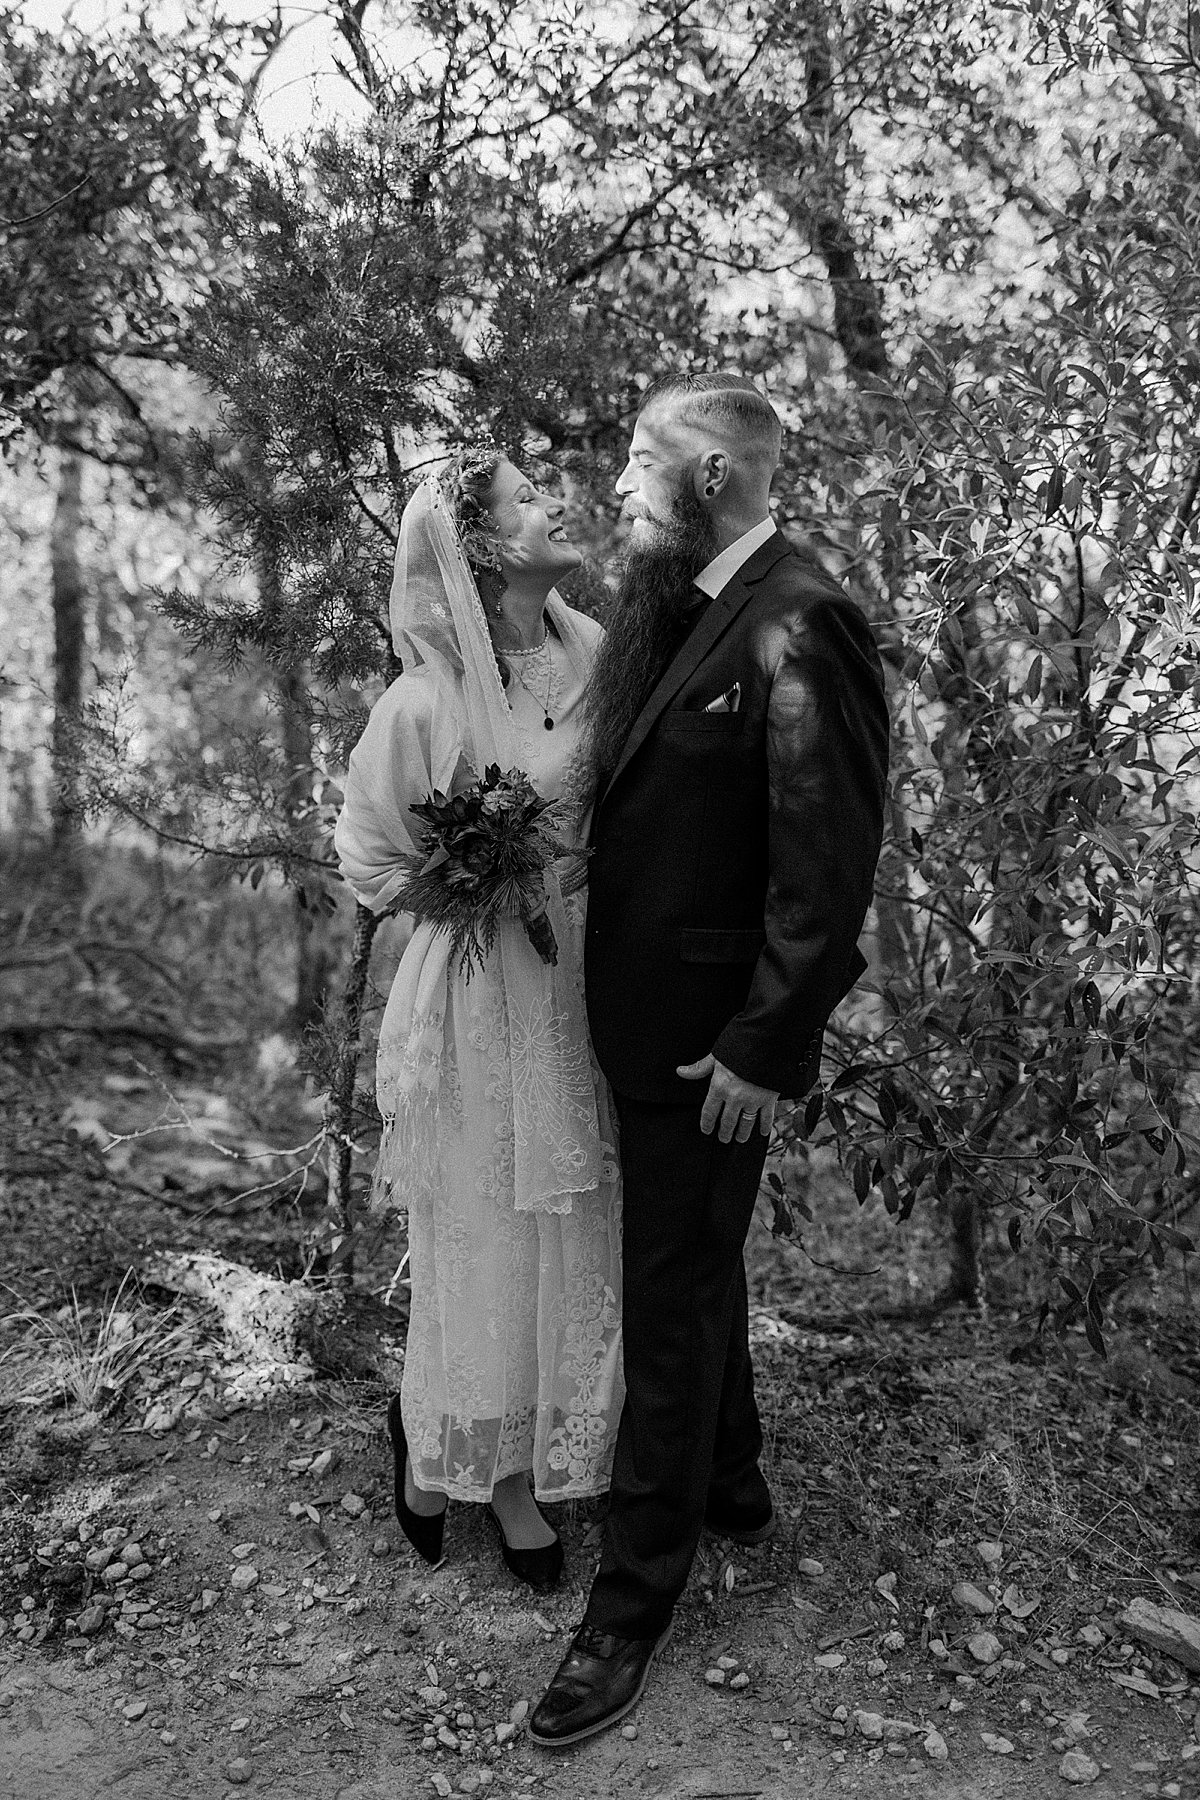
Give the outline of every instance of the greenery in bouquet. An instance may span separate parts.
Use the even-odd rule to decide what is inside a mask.
[[[519,919],[534,948],[545,963],[557,963],[558,947],[546,907],[545,869],[558,857],[570,853],[572,847],[559,839],[561,824],[557,803],[543,799],[523,770],[501,771],[498,765],[488,765],[482,778],[451,797],[437,791],[409,809],[420,822],[416,835],[420,851],[407,860],[412,874],[398,898],[398,907],[450,934],[451,953],[468,979],[476,963],[481,969],[504,919]]]

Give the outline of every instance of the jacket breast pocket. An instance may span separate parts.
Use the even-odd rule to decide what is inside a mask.
[[[732,737],[744,731],[746,715],[743,711],[708,712],[702,709],[676,708],[663,712],[659,724],[659,730],[667,734],[688,737],[698,734]]]
[[[680,935],[680,956],[684,962],[714,964],[742,964],[756,962],[766,943],[765,932],[760,929],[728,929],[684,928]]]

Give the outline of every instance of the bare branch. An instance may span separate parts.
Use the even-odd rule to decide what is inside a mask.
[[[22,218],[16,219],[0,218],[0,229],[19,230],[38,222],[57,209],[89,183],[92,178],[92,171],[88,170],[77,183],[39,210]]]
[[[356,83],[348,70],[343,69],[343,73],[375,106],[379,106],[388,89],[388,83],[373,54],[362,29],[362,23],[369,0],[333,0],[335,28],[349,48],[359,79]]]

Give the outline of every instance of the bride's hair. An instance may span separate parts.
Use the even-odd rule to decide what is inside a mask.
[[[488,503],[488,495],[503,453],[491,443],[460,452],[453,457],[439,477],[439,483],[448,499],[463,550],[480,596],[495,651],[492,623],[497,604],[508,586],[494,541],[494,524]],[[496,661],[502,683],[507,689],[511,672],[497,651]]]

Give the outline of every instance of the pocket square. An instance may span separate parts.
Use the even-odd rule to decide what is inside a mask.
[[[703,710],[707,713],[714,714],[739,711],[741,694],[740,683],[735,682],[729,689],[705,706]]]

